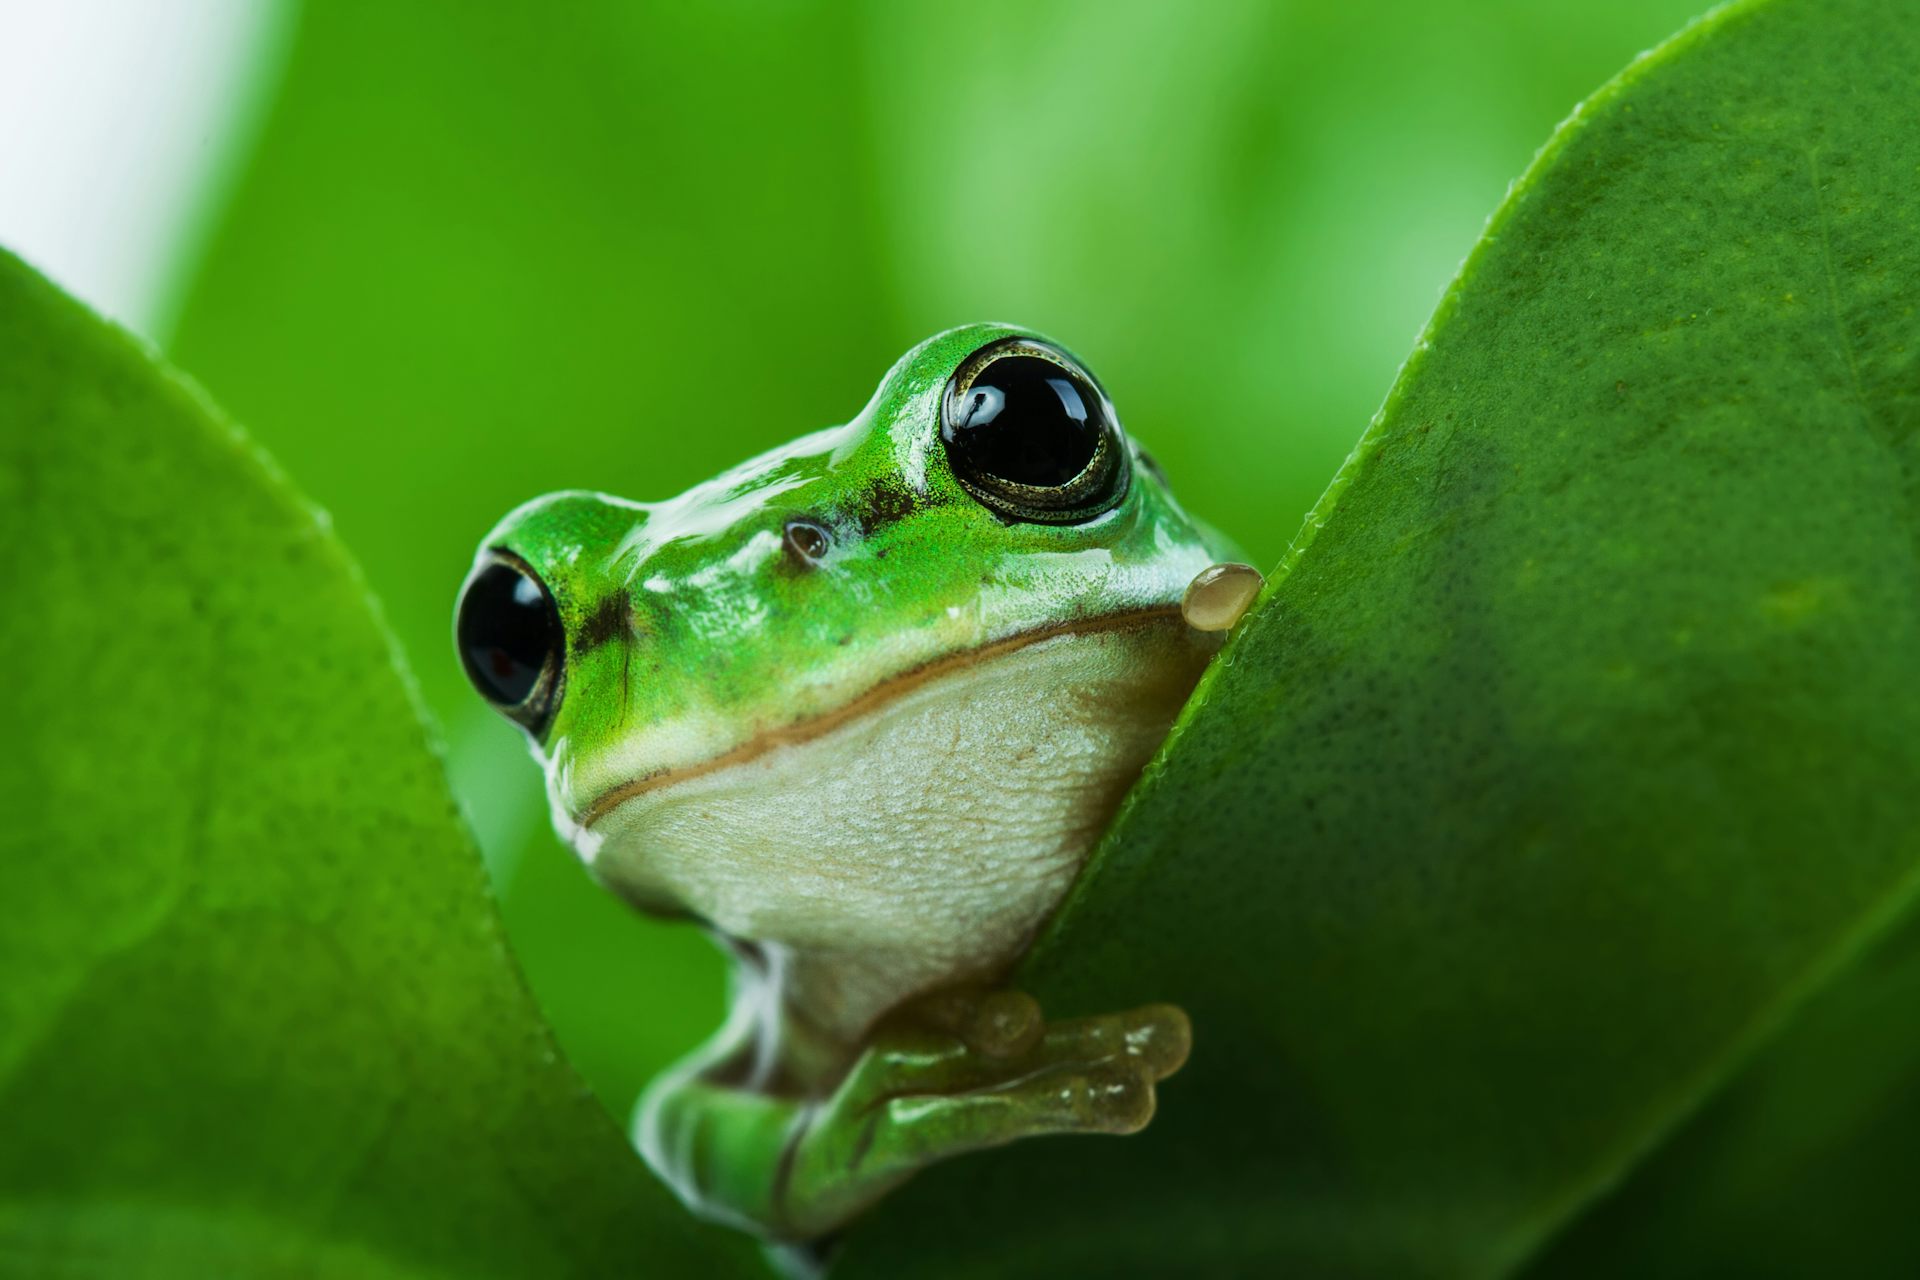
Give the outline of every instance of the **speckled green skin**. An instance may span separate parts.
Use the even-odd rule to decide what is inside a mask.
[[[589,827],[613,796],[679,770],[698,769],[811,720],[865,710],[861,698],[892,679],[1002,651],[1006,641],[1146,616],[1173,627],[1187,583],[1230,549],[1186,513],[1129,440],[1126,495],[1109,511],[1078,525],[1008,522],[973,498],[952,474],[938,434],[942,396],[957,366],[984,345],[1028,331],[978,324],[942,333],[913,349],[888,372],[867,407],[848,425],[812,433],[663,503],[639,503],[581,491],[539,497],[508,516],[482,543],[480,561],[505,552],[524,561],[548,587],[563,620],[567,650],[551,719],[538,736],[557,823],[592,863],[601,837]],[[776,1237],[805,1238],[833,1229],[924,1165],[1038,1132],[1133,1132],[1152,1114],[1154,1082],[1177,1067],[1187,1051],[1185,1015],[1163,1006],[1042,1027],[1036,1006],[1016,1049],[1003,1044],[1006,1015],[965,1008],[940,1028],[884,1026],[863,1045],[807,1043],[804,1017],[782,1017],[783,991],[752,939],[728,939],[741,957],[734,1018],[712,1043],[647,1092],[636,1135],[650,1160],[697,1210]],[[825,553],[801,555],[785,533],[799,519],[827,534]],[[642,905],[670,911],[685,904],[635,897]]]
[[[484,542],[522,557],[549,585],[569,636],[564,690],[543,744],[554,758],[557,805],[577,813],[597,793],[628,778],[606,749],[639,726],[684,723],[690,732],[650,762],[660,769],[694,763],[767,729],[826,712],[893,674],[1028,630],[1176,603],[1195,572],[1226,551],[1217,536],[1191,520],[1133,446],[1129,492],[1116,508],[1080,526],[1007,523],[969,496],[948,468],[938,436],[940,397],[956,365],[988,342],[1029,332],[998,324],[948,330],[913,349],[888,372],[869,404],[851,423],[801,437],[664,503],[639,503],[581,491],[544,496],[509,514]],[[794,517],[810,518],[829,532],[833,548],[810,568],[782,549],[783,524]]]

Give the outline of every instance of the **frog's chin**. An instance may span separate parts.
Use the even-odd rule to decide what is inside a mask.
[[[932,987],[989,976],[1012,963],[1063,895],[1126,789],[1163,738],[1214,646],[1167,610],[1000,644],[868,691],[846,708],[747,744],[709,762],[612,788],[587,805],[578,820],[556,814],[599,879],[638,905],[691,912],[725,933],[782,949],[792,956],[793,999],[824,1029],[855,1037],[886,1008]]]
[[[996,669],[996,664],[1019,651],[1068,637],[1133,632],[1164,627],[1180,630],[1181,615],[1174,606],[1158,606],[1027,630],[920,662],[857,689],[835,705],[759,731],[710,754],[701,754],[696,744],[729,737],[725,728],[689,716],[690,725],[673,721],[648,725],[639,736],[646,749],[634,752],[635,742],[621,742],[584,760],[564,742],[556,749],[549,781],[556,819],[564,832],[590,837],[607,815],[640,793],[682,785],[702,774],[724,770],[784,747],[798,746],[826,737],[847,724],[890,713],[895,704],[924,686]],[[1188,650],[1212,652],[1217,638],[1188,633]],[[667,755],[669,761],[648,767],[648,756]],[[615,781],[604,780],[617,769]]]

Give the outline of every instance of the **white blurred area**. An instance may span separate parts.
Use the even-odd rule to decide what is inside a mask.
[[[283,64],[295,7],[290,0],[0,0],[0,242],[86,303],[157,342],[165,341],[179,292]]]

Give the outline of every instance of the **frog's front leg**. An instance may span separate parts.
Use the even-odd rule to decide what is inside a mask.
[[[1184,1013],[1168,1004],[1043,1026],[1037,1004],[1016,993],[1001,992],[980,999],[943,997],[881,1027],[842,1081],[823,1099],[781,1098],[729,1083],[744,1044],[727,1035],[647,1093],[640,1113],[640,1143],[648,1159],[694,1208],[782,1239],[808,1239],[836,1229],[922,1168],[958,1155],[1046,1133],[1135,1133],[1153,1117],[1156,1084],[1184,1064],[1191,1037]]]

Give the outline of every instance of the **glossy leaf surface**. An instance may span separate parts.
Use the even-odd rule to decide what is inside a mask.
[[[11,563],[0,641],[16,668],[0,699],[12,739],[0,795],[0,1275],[580,1276],[757,1274],[760,1265],[742,1240],[697,1226],[631,1156],[624,1137],[561,1060],[506,950],[482,870],[362,582],[323,520],[192,387],[12,259],[0,254],[0,525]]]
[[[1916,999],[1860,957],[1908,909],[1920,866],[1920,489],[1920,132],[1898,124],[1920,72],[1910,8],[1887,0],[1779,0],[1723,10],[1634,66],[1563,127],[1496,216],[1353,458],[1027,968],[1041,999],[1062,1014],[1171,998],[1194,1016],[1195,1055],[1146,1134],[1097,1153],[1070,1142],[1014,1150],[924,1178],[851,1245],[848,1274],[885,1276],[912,1259],[941,1258],[943,1275],[1011,1257],[1014,1272],[1485,1276],[1511,1272],[1612,1183],[1630,1181],[1618,1202],[1542,1270],[1617,1275],[1686,1268],[1694,1247],[1738,1273],[1784,1262],[1747,1249],[1728,1225],[1794,1211],[1793,1179],[1879,1231],[1851,1254],[1884,1275],[1917,1253],[1915,1227],[1883,1211],[1887,1160],[1806,1162],[1823,1132],[1860,1142],[1859,1106],[1890,1091],[1875,1054],[1909,1063]],[[1816,1038],[1755,1084],[1715,1144],[1655,1160],[1648,1194],[1631,1185],[1637,1166],[1818,992],[1852,1039]],[[1872,985],[1882,1029],[1843,1008],[1853,984]]]

